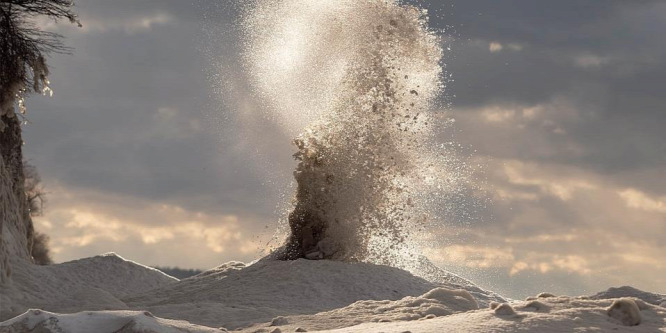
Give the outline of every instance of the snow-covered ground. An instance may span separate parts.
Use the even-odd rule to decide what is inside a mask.
[[[638,314],[640,324],[636,326],[626,326],[621,322],[627,313],[620,312],[612,317],[608,315],[608,309],[615,300],[588,300],[579,298],[563,297],[556,297],[537,301],[521,301],[491,309],[466,312],[414,322],[367,323],[356,326],[326,332],[425,332],[562,332],[609,332],[614,331],[637,332],[666,332],[666,308],[638,302],[642,305],[636,305],[632,299],[623,301],[632,302],[639,310],[633,314]]]
[[[69,332],[73,333],[112,332],[125,333],[138,332],[146,333],[159,332],[176,333],[191,332],[196,333],[219,332],[221,330],[191,324],[185,321],[169,320],[155,317],[148,312],[132,311],[89,311],[72,314],[60,314],[39,310],[31,310],[0,325],[0,332],[16,333],[27,332]]]
[[[12,281],[8,284],[0,286],[0,320],[5,320],[18,315],[31,308],[37,308],[45,310],[65,313],[89,310],[130,309],[121,299],[128,296],[169,284],[177,282],[178,280],[159,271],[125,259],[113,253],[77,260],[55,265],[44,266],[34,265],[22,260],[13,260],[12,265]]]
[[[216,332],[230,330],[273,333],[286,332],[473,332],[522,331],[557,332],[594,331],[666,332],[666,296],[642,291],[629,287],[613,288],[591,296],[576,297],[556,296],[545,293],[523,301],[507,300],[496,294],[477,287],[472,283],[445,271],[434,272],[430,265],[427,280],[396,268],[371,264],[300,260],[292,261],[261,260],[250,265],[232,262],[180,281],[153,269],[121,258],[114,253],[51,266],[34,266],[22,261],[12,263],[15,270],[12,285],[0,286],[0,307],[1,315],[0,332]]]
[[[301,259],[294,261],[263,260],[246,267],[239,263],[224,265],[208,272],[124,300],[131,308],[146,310],[163,317],[184,319],[197,324],[234,329],[255,323],[268,321],[277,316],[312,314],[337,309],[362,300],[397,300],[407,296],[419,296],[439,286],[445,286],[451,289],[462,288],[457,283],[433,283],[396,268],[362,263],[346,263],[326,260],[316,261]],[[504,300],[499,296],[476,287],[474,291],[482,304]]]

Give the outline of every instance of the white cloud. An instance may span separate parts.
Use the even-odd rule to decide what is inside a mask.
[[[552,132],[559,128],[561,130],[562,123],[572,122],[580,119],[579,111],[568,101],[564,98],[556,97],[549,102],[530,105],[512,104],[495,104],[467,111],[479,115],[482,120],[489,123],[514,123],[516,126],[523,127],[530,125],[548,129]]]
[[[499,42],[495,41],[491,42],[490,42],[488,46],[491,53],[496,53],[504,50],[508,50],[517,52],[523,50],[523,45],[516,43],[503,44]]]
[[[666,198],[652,198],[646,194],[638,190],[634,189],[626,189],[621,191],[618,191],[618,195],[626,202],[627,207],[653,212],[662,213],[666,213]]]
[[[514,43],[510,43],[509,45],[508,43],[508,48],[514,51],[522,51],[524,47],[520,44]]]
[[[587,54],[588,55],[582,55],[574,57],[574,63],[577,67],[589,69],[587,68],[598,68],[603,66],[609,63],[611,58],[605,57]]]
[[[69,246],[82,247],[97,241],[104,240],[118,242],[138,237],[146,245],[158,244],[168,240],[177,240],[183,242],[195,242],[206,245],[207,249],[220,254],[226,250],[226,243],[240,241],[242,237],[237,216],[218,216],[212,217],[205,214],[189,212],[177,206],[166,206],[161,209],[156,207],[149,207],[155,214],[154,218],[165,221],[164,225],[153,226],[142,224],[142,221],[124,218],[115,216],[111,213],[83,207],[71,208],[59,208],[53,212],[58,223],[66,229],[75,229],[75,235],[55,240]],[[68,221],[57,218],[64,215],[68,217]]]
[[[131,34],[143,31],[149,31],[154,27],[169,24],[173,19],[172,15],[165,13],[155,13],[150,15],[135,17],[130,17],[126,19],[106,20],[93,20],[86,23],[83,27],[83,31],[97,31],[102,32],[114,30],[122,30],[129,34]]]
[[[469,245],[463,245],[460,244],[443,247],[438,249],[430,248],[425,251],[427,256],[432,260],[436,262],[455,263],[464,266],[474,268],[507,267],[511,265],[515,259],[511,248],[495,248],[483,246]]]
[[[122,252],[127,250],[130,257],[149,265],[179,265],[185,267],[213,267],[221,263],[219,258],[220,254],[229,260],[250,260],[261,252],[259,244],[263,244],[263,250],[271,235],[263,234],[250,226],[257,224],[248,217],[243,217],[233,214],[221,215],[189,210],[177,205],[160,202],[153,202],[131,197],[123,197],[86,191],[76,191],[56,186],[50,188],[59,194],[50,201],[48,212],[43,216],[35,218],[38,229],[42,226],[52,226],[45,232],[51,237],[51,245],[57,261],[65,261],[112,251]],[[153,257],[156,252],[162,254],[162,257]]]
[[[569,201],[577,191],[586,190],[591,190],[598,187],[589,181],[583,178],[571,177],[566,178],[562,177],[555,178],[543,174],[543,168],[537,165],[514,160],[512,161],[505,161],[503,166],[504,174],[509,183],[516,185],[527,186],[533,186],[539,189],[541,194],[554,196],[563,201]]]
[[[588,275],[592,273],[588,260],[581,256],[577,255],[551,255],[544,254],[540,255],[533,255],[529,256],[523,261],[516,261],[510,269],[509,274],[512,276],[524,271],[529,270],[536,271],[542,274],[547,274],[555,270],[562,271],[569,273],[575,273],[583,275]]]
[[[83,14],[81,19],[82,27],[76,29],[73,31],[84,33],[101,33],[115,31],[123,31],[128,34],[132,34],[149,31],[156,27],[167,25],[173,22],[174,18],[171,14],[163,12],[150,13],[152,14],[103,17],[93,14]],[[70,28],[75,26],[67,22],[62,21],[56,22],[47,18],[37,18],[37,24],[40,28],[50,31]]]
[[[501,43],[497,42],[491,42],[489,45],[489,49],[491,53],[494,53],[502,51],[504,47],[503,46]]]
[[[516,111],[512,109],[506,109],[499,107],[493,107],[483,110],[482,113],[483,118],[486,122],[497,123],[507,122],[514,119]]]

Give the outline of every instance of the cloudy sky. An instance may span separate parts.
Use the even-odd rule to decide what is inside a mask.
[[[492,202],[467,229],[454,221],[431,232],[439,238],[426,252],[435,263],[509,296],[522,297],[545,290],[574,295],[626,284],[666,294],[666,94],[666,47],[662,36],[666,28],[666,4],[662,1],[611,1],[449,0],[419,2],[432,13],[431,25],[456,38],[445,62],[455,81],[449,83],[446,94],[453,105],[447,112],[457,121],[450,135],[471,153],[471,159],[483,166],[479,176]],[[84,28],[41,22],[44,27],[62,33],[74,51],[71,55],[54,55],[50,60],[53,98],[31,97],[25,134],[25,157],[38,167],[49,195],[45,214],[36,220],[36,229],[50,235],[55,259],[60,262],[111,251],[141,263],[207,269],[228,260],[254,260],[271,237],[288,202],[292,168],[290,138],[260,112],[245,88],[225,74],[238,70],[240,42],[234,24],[240,12],[229,1],[79,0],[76,6]]]

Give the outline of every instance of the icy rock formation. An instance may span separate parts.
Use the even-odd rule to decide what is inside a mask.
[[[2,115],[0,120],[4,125],[0,133],[0,268],[0,284],[5,284],[9,282],[11,275],[10,259],[14,258],[20,260],[31,261],[30,252],[34,231],[32,221],[29,215],[27,201],[24,191],[24,180],[21,147],[22,144],[19,121],[13,111],[7,115]]]

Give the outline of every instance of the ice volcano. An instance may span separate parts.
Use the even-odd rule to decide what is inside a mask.
[[[432,207],[445,207],[446,193],[458,190],[465,177],[464,169],[454,155],[434,140],[434,129],[446,126],[446,122],[437,109],[436,101],[443,89],[442,50],[440,37],[428,27],[426,11],[416,7],[385,0],[361,1],[302,1],[288,0],[276,2],[259,2],[249,8],[244,25],[247,40],[246,63],[258,96],[264,100],[268,114],[290,132],[301,132],[294,141],[298,150],[294,156],[299,163],[294,174],[297,184],[294,207],[288,217],[290,236],[275,257],[281,259],[327,259],[395,264],[414,250],[414,236],[430,222]]]
[[[434,111],[434,100],[443,88],[441,52],[437,35],[428,30],[424,11],[389,0],[285,0],[251,4],[244,25],[248,33],[247,65],[261,98],[267,101],[268,114],[297,134],[297,194],[288,222],[291,234],[283,248],[272,256],[250,264],[231,262],[182,281],[112,254],[49,266],[36,266],[20,255],[26,244],[11,236],[25,233],[11,230],[2,234],[13,255],[0,268],[13,267],[12,279],[0,279],[0,333],[9,332],[142,332],[223,332],[233,329],[244,332],[301,332],[305,331],[364,332],[556,332],[625,330],[635,332],[666,332],[666,295],[650,294],[626,286],[587,297],[556,296],[545,293],[524,301],[510,301],[431,264],[425,257],[413,257],[415,233],[427,223],[432,208],[458,187],[465,174],[455,156],[435,147],[432,133],[443,123]],[[395,267],[419,267],[411,273]]]

